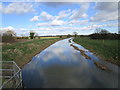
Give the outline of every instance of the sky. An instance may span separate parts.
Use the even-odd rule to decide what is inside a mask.
[[[2,16],[2,27],[0,27],[0,32],[4,32],[8,30],[11,30],[15,32],[17,36],[29,36],[29,32],[32,31],[36,32],[38,36],[39,35],[41,36],[46,35],[62,35],[73,34],[73,32],[76,32],[81,35],[86,35],[94,33],[96,28],[98,28],[107,29],[109,32],[114,33],[118,33],[118,3],[116,2],[2,2],[0,5],[0,12]]]

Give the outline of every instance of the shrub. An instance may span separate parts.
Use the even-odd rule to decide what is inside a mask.
[[[61,38],[62,38],[62,36],[58,36]]]
[[[7,32],[3,33],[2,38],[2,42],[15,42],[15,33],[12,31],[5,31]]]

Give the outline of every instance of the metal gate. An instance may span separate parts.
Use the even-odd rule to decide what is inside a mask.
[[[15,88],[13,89],[22,88],[23,87],[22,83],[22,79],[21,70],[14,61],[0,61],[0,66],[1,64],[2,68],[0,68],[0,77],[2,81],[2,84],[0,88],[2,89],[7,88]]]

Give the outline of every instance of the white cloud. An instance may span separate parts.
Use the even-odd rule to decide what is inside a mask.
[[[34,16],[34,17],[29,20],[31,21],[39,21],[39,16]]]
[[[91,21],[96,22],[105,22],[113,20],[117,20],[118,18],[118,3],[116,2],[99,2],[97,3],[96,4],[95,9],[99,11],[94,15],[94,16],[90,18]]]
[[[35,25],[39,27],[40,26],[60,26],[65,24],[65,22],[61,20],[54,20],[50,22],[42,22]]]
[[[65,23],[65,22],[61,20],[53,20],[51,23],[52,26],[57,26],[66,24]]]
[[[67,23],[71,25],[77,24],[75,25],[83,25],[88,23],[88,20],[72,20]]]
[[[72,12],[72,16],[71,14],[70,19],[74,19],[85,18],[88,16],[85,12],[86,12],[89,6],[89,3],[80,3],[80,9],[78,10],[74,9]]]
[[[11,26],[9,26],[2,29],[6,31],[11,30],[15,30],[15,28]]]
[[[116,12],[109,13],[105,11],[102,11],[98,13],[94,16],[90,18],[91,21],[98,22],[105,22],[113,20],[117,20],[118,18],[118,13]]]
[[[39,27],[40,26],[47,26],[51,25],[47,22],[43,22],[45,23],[39,23],[35,25]]]
[[[39,16],[41,20],[46,21],[52,20],[53,18],[53,16],[44,11],[39,15],[41,16]]]
[[[86,31],[95,30],[96,28],[115,27],[118,26],[118,23],[114,23],[114,24],[113,23],[109,23],[109,24],[102,24],[102,25],[93,24],[88,26],[83,26],[83,27],[75,27],[75,26],[64,26],[64,27],[60,27],[58,28],[58,27],[41,27],[37,29],[38,32],[39,30],[42,31],[42,30],[46,32],[48,32],[47,30],[49,30],[50,34],[51,32],[53,33],[57,31],[64,33],[66,31],[66,34],[67,32],[73,32],[73,31],[83,31],[86,30]],[[46,30],[46,31],[45,30]],[[63,31],[63,32],[62,32]],[[59,34],[59,33],[58,34]]]
[[[59,12],[58,16],[56,16],[56,19],[62,19],[70,15],[71,11],[69,8],[68,10],[64,10]]]
[[[39,27],[41,28],[37,28],[36,31],[42,31],[42,30],[46,32],[47,30],[53,30],[51,28],[43,27]],[[50,32],[51,32],[52,31],[50,31]]]
[[[22,3],[18,2],[14,3],[16,2],[12,3],[10,3],[10,4],[6,6],[4,5],[2,5],[2,12],[5,14],[12,14],[13,13],[20,14],[34,12],[35,11],[32,4],[28,3],[24,3],[20,2]]]
[[[113,27],[119,26],[118,25],[118,23],[113,23],[115,24],[112,23],[108,23],[110,24],[102,24],[100,25],[94,24],[90,26],[85,26],[82,28],[79,29],[84,30],[90,30],[93,29],[91,30],[98,28]]]
[[[11,26],[7,26],[9,27],[0,28],[0,33],[1,35],[7,31],[10,31],[8,30],[12,31],[17,30],[13,27]]]
[[[56,27],[52,26],[48,27],[43,27],[35,28],[31,29],[37,33],[39,34],[37,35],[60,35],[67,34],[65,35],[70,34],[71,34],[75,31],[76,31],[80,34],[89,34],[94,32],[91,32],[97,28],[104,28],[109,27],[109,28],[118,26],[118,23],[109,23],[107,24],[101,24],[103,25],[99,24],[100,25],[94,24],[90,25],[86,26],[86,25],[82,27],[75,27],[74,25],[72,26],[66,26],[62,27],[64,26]],[[7,26],[9,27],[0,28],[0,34],[2,32],[3,34],[3,30],[5,33],[5,31],[10,30],[15,31],[13,32],[17,33],[18,36],[24,35],[25,36],[29,36],[29,34],[30,30],[25,28],[23,28],[17,29],[11,26]],[[85,32],[87,33],[84,33]]]
[[[46,21],[59,20],[64,18],[70,15],[71,11],[69,8],[68,10],[64,10],[59,12],[58,16],[53,16],[46,12],[45,11],[41,12],[41,14],[37,16],[35,16],[29,20],[32,21],[37,21],[41,20],[42,21]],[[54,23],[54,22],[53,21],[53,23]]]

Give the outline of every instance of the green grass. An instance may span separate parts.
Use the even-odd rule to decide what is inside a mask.
[[[52,39],[54,38],[50,39],[37,39],[30,41],[20,43],[16,43],[8,45],[3,45],[2,50],[2,60],[5,61],[15,61],[18,65],[18,66],[22,67],[31,60],[33,56],[34,56],[41,51],[57,41],[61,39],[60,38],[56,39]]]
[[[118,40],[95,40],[91,39],[88,37],[76,37],[73,41],[83,46],[87,49],[99,56],[103,59],[112,63],[116,64],[120,66],[120,60],[118,58],[120,54],[118,50]]]

